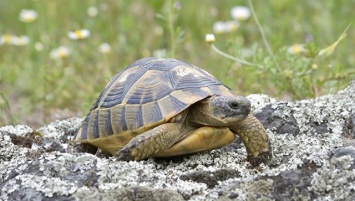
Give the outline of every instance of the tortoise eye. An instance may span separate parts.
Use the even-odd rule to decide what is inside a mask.
[[[227,104],[233,109],[238,109],[239,107],[239,106],[238,102],[234,101],[231,101]]]

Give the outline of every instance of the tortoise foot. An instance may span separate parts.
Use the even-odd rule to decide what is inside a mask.
[[[135,157],[132,156],[132,151],[135,149],[132,147],[128,147],[126,146],[124,147],[117,152],[118,158],[117,156],[117,160],[125,161],[136,160]]]
[[[135,160],[137,161],[143,159],[139,156],[139,152],[137,148],[137,147],[131,144],[124,146],[123,148],[117,151],[117,156],[118,154],[117,160],[124,161],[130,161]]]
[[[272,152],[270,151],[268,151],[260,154],[256,157],[255,157],[252,155],[248,155],[247,159],[251,164],[251,165],[255,167],[255,166],[259,166],[261,163],[268,164],[268,163],[272,157]]]

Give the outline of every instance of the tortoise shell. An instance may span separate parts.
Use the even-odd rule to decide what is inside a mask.
[[[167,122],[175,116],[185,110],[193,104],[207,97],[215,95],[220,95],[233,96],[234,94],[224,85],[214,77],[205,71],[193,65],[178,60],[170,59],[144,58],[133,63],[114,76],[107,85],[97,100],[84,120],[75,140],[81,143],[88,143],[114,155],[120,149],[134,137],[157,126]]]

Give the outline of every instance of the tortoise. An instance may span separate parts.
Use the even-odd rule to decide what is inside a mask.
[[[128,66],[112,77],[84,120],[75,138],[77,150],[95,154],[99,148],[102,152],[117,156],[119,160],[140,160],[152,157],[166,157],[193,153],[220,148],[235,141],[239,136],[246,147],[247,153],[247,158],[252,165],[258,165],[262,162],[266,163],[272,156],[270,141],[263,126],[251,113],[251,103],[247,98],[237,95],[214,77],[204,70],[188,63],[170,58],[163,59],[150,57],[139,60]]]

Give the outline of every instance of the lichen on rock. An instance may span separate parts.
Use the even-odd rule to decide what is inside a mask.
[[[132,161],[128,162],[118,161],[113,157],[83,153],[74,153],[71,140],[79,128],[82,119],[76,118],[54,122],[37,130],[21,125],[0,127],[0,200],[113,200],[119,197],[123,200],[289,200],[355,200],[355,150],[354,146],[355,92],[355,80],[347,88],[335,94],[330,94],[313,99],[292,102],[278,101],[265,95],[251,95],[247,97],[252,101],[254,115],[264,124],[272,142],[273,158],[268,165],[263,164],[253,169],[246,160],[245,147],[238,141],[221,149],[167,159],[150,159],[138,162]]]

